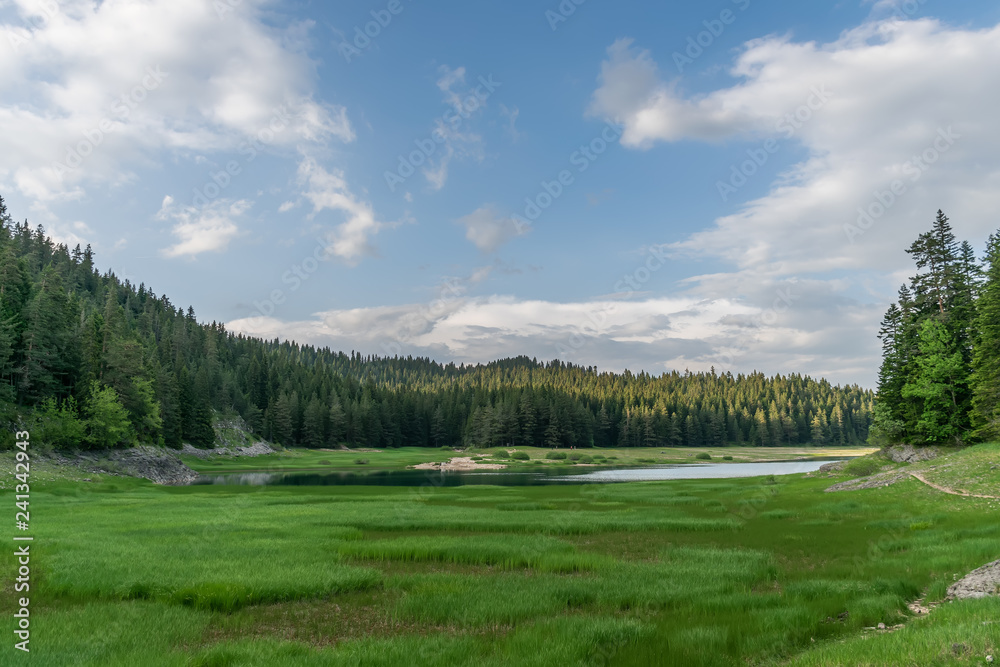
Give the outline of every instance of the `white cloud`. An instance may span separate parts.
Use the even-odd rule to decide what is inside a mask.
[[[346,220],[328,233],[329,248],[328,252],[350,263],[356,263],[362,256],[374,254],[374,247],[370,241],[385,225],[377,220],[370,203],[361,201],[351,193],[345,180],[343,172],[337,171],[327,171],[312,158],[302,159],[298,171],[299,180],[307,187],[303,195],[313,204],[313,216],[325,210],[337,211],[344,214]]]
[[[589,111],[596,115],[619,118],[625,126],[623,145],[646,150],[659,143],[691,139],[708,141],[749,140],[747,148],[757,152],[770,138],[781,152],[794,142],[805,149],[808,157],[779,176],[767,193],[670,246],[675,253],[724,260],[734,271],[690,279],[693,292],[707,299],[748,292],[766,294],[761,287],[775,281],[814,278],[828,284],[827,294],[851,301],[838,316],[857,322],[860,334],[850,339],[866,360],[865,381],[872,382],[879,352],[874,335],[880,312],[911,265],[903,250],[917,234],[929,228],[938,207],[950,214],[959,236],[979,243],[998,224],[994,213],[1000,206],[1000,170],[994,158],[1000,149],[1000,128],[994,120],[1000,102],[1000,27],[982,30],[951,28],[933,20],[868,22],[828,44],[769,37],[748,42],[730,68],[735,84],[700,96],[685,96],[676,82],[663,81],[649,52],[635,50],[626,39],[611,46]],[[814,321],[800,320],[799,336],[815,341],[811,364],[827,366],[837,346],[824,336],[824,327],[837,326],[820,313]],[[870,226],[858,213],[878,201],[896,200]],[[731,187],[732,164],[719,165],[718,182]],[[902,195],[886,195],[896,179],[906,188]],[[719,183],[706,184],[706,196],[718,196]],[[726,194],[739,201],[738,185]],[[750,156],[744,154],[735,165],[738,170]],[[925,153],[935,163],[920,165]]]
[[[526,230],[519,228],[509,216],[502,215],[495,206],[488,204],[461,218],[458,222],[466,228],[466,238],[474,244],[483,252],[493,252],[508,241],[523,234]]]
[[[54,8],[34,32],[26,33],[18,19],[0,26],[0,36],[13,30],[26,39],[14,47],[4,42],[0,76],[0,187],[14,187],[26,196],[40,202],[82,197],[90,185],[115,185],[130,181],[137,166],[162,161],[161,151],[233,151],[243,140],[271,130],[278,119],[285,119],[285,129],[274,133],[270,143],[289,146],[333,138],[348,142],[355,136],[343,108],[318,102],[312,98],[312,64],[296,42],[307,25],[293,25],[281,30],[260,20],[265,0],[245,0],[220,18],[212,3],[201,0],[151,0],[141,3],[111,0],[102,3],[76,2],[48,3]],[[23,17],[38,13],[37,2],[14,0],[14,11]]]
[[[816,315],[811,307],[789,309],[773,323],[765,311],[733,299],[702,300],[692,296],[628,301],[606,299],[572,303],[517,299],[513,297],[468,297],[461,283],[448,282],[429,303],[321,312],[306,321],[284,321],[266,317],[240,319],[227,323],[229,330],[267,338],[279,337],[342,349],[356,349],[367,353],[427,355],[442,361],[474,363],[521,354],[545,360],[556,358],[610,370],[645,369],[653,373],[679,369],[747,372],[758,367],[781,373],[801,372],[804,366],[816,368],[835,381],[854,381],[866,360],[849,350],[819,357],[813,351],[825,341],[814,339],[798,328],[802,320]],[[829,339],[850,339],[858,322],[844,317],[821,334]],[[799,293],[804,297],[812,288],[803,284]]]
[[[244,200],[233,201],[224,199],[214,201],[201,208],[176,204],[172,197],[168,196],[163,201],[161,208],[156,217],[158,220],[172,222],[171,234],[179,239],[177,243],[163,250],[163,255],[167,257],[187,257],[192,258],[204,252],[218,252],[226,249],[231,241],[241,233],[236,222],[252,205],[250,201]]]
[[[427,160],[427,166],[421,170],[433,190],[441,190],[446,184],[449,174],[449,168],[453,159],[482,161],[485,156],[482,136],[469,127],[472,118],[481,114],[486,105],[485,90],[478,94],[474,90],[466,85],[466,71],[464,67],[452,69],[443,64],[439,69],[441,75],[436,84],[444,95],[444,101],[453,108],[448,114],[436,120],[432,135],[443,146]]]

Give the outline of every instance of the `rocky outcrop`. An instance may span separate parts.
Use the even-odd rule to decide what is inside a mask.
[[[949,599],[957,599],[980,598],[1000,594],[1000,559],[973,571],[960,580],[949,587],[947,592]]]
[[[891,485],[909,478],[908,474],[904,472],[891,471],[889,472],[876,474],[835,484],[824,490],[830,492],[846,491],[879,488]]]
[[[894,462],[901,463],[916,463],[937,458],[940,452],[936,447],[924,447],[916,448],[911,445],[898,445],[886,449],[882,452],[885,457]]]
[[[116,450],[109,450],[52,454],[52,458],[59,463],[79,467],[89,472],[145,478],[158,484],[171,485],[182,485],[191,483],[198,478],[198,473],[190,469],[168,450],[149,446],[139,446],[131,448]]]
[[[264,455],[273,454],[277,451],[266,442],[262,441],[258,441],[246,446],[232,446],[228,447],[224,446],[211,449],[198,449],[189,444],[185,443],[180,453],[201,458],[210,458],[222,456],[243,456],[252,457]]]

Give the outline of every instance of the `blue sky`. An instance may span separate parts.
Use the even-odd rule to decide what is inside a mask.
[[[0,190],[14,215],[45,226],[58,240],[93,244],[100,264],[236,330],[379,354],[426,354],[442,361],[478,362],[520,354],[657,373],[675,368],[808,373],[872,387],[878,362],[877,321],[910,269],[903,249],[944,207],[961,235],[979,245],[998,225],[995,110],[1000,73],[1000,10],[995,3],[718,1],[713,3],[587,2],[425,3],[412,0],[328,3],[203,0],[91,3],[17,0],[0,3]],[[898,179],[902,193],[862,229],[858,219]],[[926,153],[933,161],[907,175],[907,162]],[[535,220],[528,199],[546,205]]]

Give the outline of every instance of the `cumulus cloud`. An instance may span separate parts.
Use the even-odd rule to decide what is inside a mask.
[[[611,45],[589,112],[624,123],[623,145],[641,150],[679,140],[744,141],[749,151],[734,164],[720,165],[717,183],[706,184],[705,195],[740,202],[741,187],[756,176],[752,159],[768,144],[774,157],[794,143],[807,157],[781,174],[765,195],[739,205],[736,211],[709,222],[704,229],[668,246],[676,254],[723,260],[733,271],[689,280],[693,292],[709,299],[746,292],[767,292],[760,287],[777,280],[822,280],[827,298],[847,299],[837,316],[857,322],[862,331],[849,339],[867,360],[866,380],[873,380],[878,353],[874,332],[879,316],[910,264],[902,248],[929,226],[938,207],[949,213],[960,236],[978,242],[998,225],[994,213],[1000,205],[1000,170],[994,158],[1000,148],[1000,130],[994,120],[1000,97],[1000,27],[979,30],[954,28],[931,19],[870,21],[825,44],[771,36],[746,43],[730,69],[735,84],[703,95],[684,96],[679,82],[663,80],[649,51],[638,50],[627,39]],[[847,349],[823,348],[832,343],[821,332],[837,329],[832,310],[814,321],[800,321],[799,337],[814,340],[813,362],[824,365]]]
[[[493,252],[508,241],[526,232],[524,228],[519,228],[509,216],[501,214],[494,205],[488,204],[459,219],[459,223],[465,227],[467,239],[483,252]]]
[[[26,0],[15,0],[10,4],[18,17],[0,25],[0,35],[5,35],[0,71],[0,185],[13,188],[39,202],[82,197],[89,186],[122,184],[132,179],[135,167],[160,160],[162,150],[199,152],[235,149],[238,144],[263,132],[272,143],[293,146],[299,142],[350,141],[355,137],[343,107],[321,103],[312,98],[312,66],[298,44],[306,24],[277,28],[260,20],[264,0],[246,0],[220,16],[215,4],[198,0],[171,0],[39,3]],[[285,120],[282,132],[271,132],[279,118]],[[23,20],[32,17],[32,30],[25,29]]]
[[[252,205],[248,200],[233,201],[222,199],[211,202],[200,208],[176,204],[172,197],[166,196],[156,217],[159,221],[172,222],[171,234],[178,239],[177,243],[163,250],[162,254],[167,257],[184,257],[193,258],[205,252],[218,252],[226,249],[231,241],[239,235],[240,231],[236,221],[244,215]]]

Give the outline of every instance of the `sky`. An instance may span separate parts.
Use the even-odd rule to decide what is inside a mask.
[[[71,246],[91,244],[100,266],[236,332],[386,356],[428,356],[441,362],[476,363],[520,355],[612,370],[801,373],[874,388],[879,360],[878,321],[913,269],[904,250],[943,208],[959,236],[980,249],[1000,224],[1000,125],[1000,5],[983,1],[898,0],[661,2],[573,0],[487,2],[372,0],[331,3],[252,0],[0,0],[0,191],[13,215]]]

